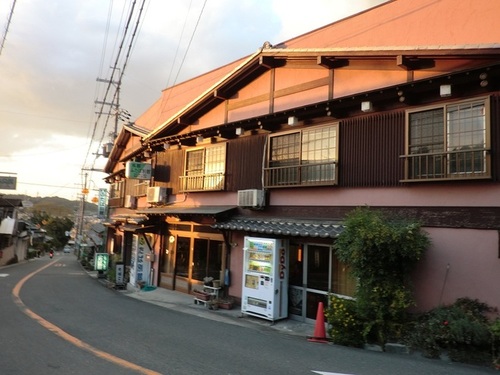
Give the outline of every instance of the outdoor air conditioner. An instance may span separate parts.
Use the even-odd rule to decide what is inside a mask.
[[[127,208],[135,209],[136,207],[136,197],[131,195],[126,195],[125,198],[124,207]]]
[[[259,208],[264,207],[265,203],[265,197],[264,190],[252,189],[245,190],[238,190],[238,206],[242,207],[255,208]]]
[[[150,203],[158,203],[163,202],[166,200],[167,196],[167,191],[165,187],[160,187],[157,186],[153,187],[148,187],[147,192],[147,202]]]

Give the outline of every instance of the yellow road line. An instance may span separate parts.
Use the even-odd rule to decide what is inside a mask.
[[[118,365],[127,369],[133,370],[146,375],[161,375],[163,374],[145,368],[98,349],[69,334],[63,330],[35,313],[27,307],[19,297],[20,291],[25,282],[38,273],[54,264],[57,261],[54,261],[29,274],[19,281],[13,289],[12,293],[14,301],[19,308],[27,315],[36,321],[45,328],[52,332],[63,339],[76,346],[91,353],[96,356]]]

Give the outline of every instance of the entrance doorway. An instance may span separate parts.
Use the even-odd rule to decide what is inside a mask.
[[[355,288],[355,280],[349,275],[349,271],[347,267],[338,261],[334,252],[333,246],[317,244],[298,243],[291,242],[289,247],[290,267],[289,292],[289,309],[290,317],[296,320],[313,322],[316,319],[319,302],[323,302],[325,309],[328,304],[328,292],[349,296],[353,295]]]
[[[185,293],[189,293],[197,286],[203,285],[205,278],[211,277],[215,280],[221,280],[225,266],[225,248],[223,239],[221,234],[202,232],[205,228],[201,226],[192,226],[199,231],[175,230],[170,230],[168,234],[166,246],[162,259],[161,268],[161,281],[160,286]],[[185,229],[191,228],[191,226],[183,224],[182,228]]]

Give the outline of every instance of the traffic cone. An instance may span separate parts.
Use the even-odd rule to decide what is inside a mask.
[[[308,338],[308,341],[315,342],[324,343],[328,343],[326,336],[325,330],[324,315],[323,302],[319,302],[318,306],[315,329],[313,336]]]

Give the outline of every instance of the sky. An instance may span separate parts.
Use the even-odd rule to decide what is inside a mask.
[[[103,103],[116,103],[116,81],[122,76],[119,94],[120,113],[128,112],[132,122],[149,108],[160,96],[163,89],[254,53],[267,41],[274,45],[380,4],[386,0],[93,0],[1,0],[0,5],[0,43],[3,47],[0,53],[0,176],[10,173],[17,177],[17,190],[0,190],[0,194],[24,194],[34,197],[58,196],[72,200],[79,199],[84,185],[89,189],[88,200],[96,196],[98,189],[107,187],[103,180],[107,176],[100,171],[105,165],[106,159],[100,155],[103,144],[109,142],[114,131],[114,118],[106,115],[115,108]]]

